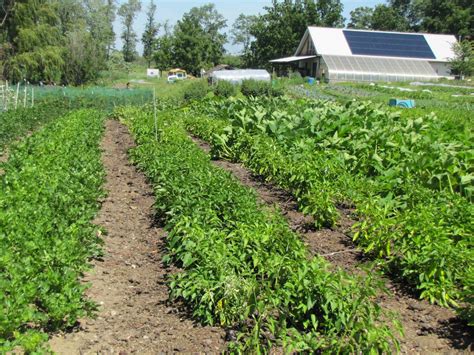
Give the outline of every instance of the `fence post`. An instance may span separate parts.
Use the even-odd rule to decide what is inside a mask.
[[[18,81],[17,86],[15,101],[15,109],[17,109],[18,103],[19,89],[20,81],[19,83]]]
[[[156,88],[154,88],[153,91],[153,98],[154,116],[155,134],[155,138],[157,142],[158,140],[158,133],[157,120],[156,103]]]

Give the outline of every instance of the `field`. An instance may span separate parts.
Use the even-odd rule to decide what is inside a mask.
[[[133,73],[112,78],[103,87],[38,89],[36,106],[0,113],[0,179],[0,351],[77,353],[134,351],[207,352],[256,352],[393,353],[459,352],[472,350],[474,315],[474,206],[474,170],[473,129],[474,89],[427,85],[346,83],[310,86],[299,79],[279,79],[267,88],[248,83],[248,87],[211,89],[199,79],[169,85],[162,79],[149,79]],[[389,98],[415,98],[418,108],[405,110],[387,106]]]

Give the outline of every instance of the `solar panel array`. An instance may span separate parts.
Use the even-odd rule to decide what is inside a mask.
[[[386,33],[366,31],[360,31],[342,30],[353,55],[358,55],[386,56],[391,57],[414,58],[427,59],[436,59],[434,54],[423,35],[392,33]]]

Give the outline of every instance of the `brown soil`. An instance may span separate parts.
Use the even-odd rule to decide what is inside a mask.
[[[104,237],[104,258],[93,262],[94,267],[83,280],[92,284],[86,295],[99,304],[99,311],[96,319],[81,319],[77,327],[68,332],[55,335],[50,341],[51,349],[60,354],[109,354],[179,352],[193,353],[200,352],[220,352],[225,349],[224,332],[221,328],[204,327],[194,322],[177,305],[168,303],[167,276],[175,270],[165,268],[161,262],[166,235],[164,231],[153,224],[153,207],[154,199],[151,188],[147,183],[143,174],[139,172],[127,161],[127,150],[134,145],[126,127],[116,121],[110,120],[106,123],[105,137],[102,142],[103,161],[107,174],[105,187],[108,194],[94,223],[105,227],[108,233]]]
[[[0,154],[0,163],[4,163],[8,161],[9,155],[8,150],[6,150],[1,153]],[[4,173],[4,169],[2,168],[0,168],[0,175],[3,175]]]
[[[401,285],[385,278],[385,284],[390,293],[389,295],[380,295],[377,301],[386,310],[398,313],[406,335],[401,341],[401,349],[403,353],[416,354],[449,353],[468,353],[474,351],[474,333],[460,321],[452,310],[430,304],[426,301],[418,299]],[[298,211],[298,206],[293,196],[286,191],[262,180],[253,174],[239,163],[234,163],[224,160],[214,160],[214,164],[230,172],[243,184],[255,190],[261,201],[279,208],[288,221],[291,228],[300,234],[311,255],[319,255],[324,257],[335,266],[342,268],[351,273],[362,274],[366,259],[363,254],[357,249],[349,235],[350,228],[354,222],[351,218],[351,209],[340,209],[340,219],[338,225],[332,229],[313,230],[313,218]],[[191,137],[200,148],[209,154],[210,148],[209,144],[195,137]]]

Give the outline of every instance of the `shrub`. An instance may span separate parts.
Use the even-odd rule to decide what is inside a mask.
[[[236,95],[238,90],[237,85],[231,83],[227,81],[222,80],[217,83],[217,84],[214,88],[214,94],[217,96],[227,98]]]
[[[272,86],[271,82],[259,81],[255,80],[251,79],[252,80],[244,80],[242,83],[241,90],[243,95],[248,97],[251,96],[255,97],[260,96],[266,96],[275,97],[282,96],[284,92],[282,87],[278,87]]]
[[[253,80],[254,79],[251,79],[247,80],[243,80],[241,90],[243,95],[248,97],[251,96],[257,97],[258,96],[268,96],[271,89],[271,85],[269,82]]]
[[[184,99],[187,101],[199,100],[204,98],[210,90],[209,86],[208,85],[205,81],[200,80],[194,82],[187,86],[187,87],[184,92]]]

